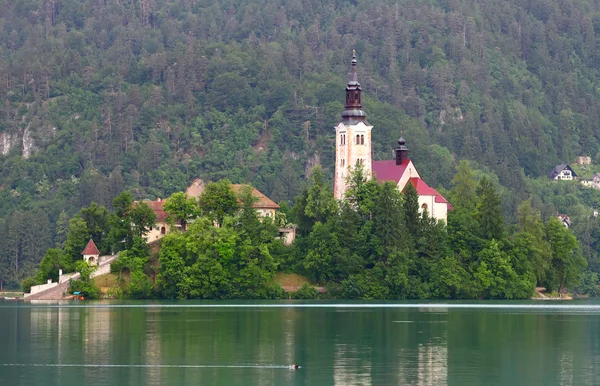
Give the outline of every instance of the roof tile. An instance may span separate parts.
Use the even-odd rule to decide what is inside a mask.
[[[100,252],[96,246],[92,239],[90,239],[87,245],[83,251],[82,250],[82,255],[100,255]]]

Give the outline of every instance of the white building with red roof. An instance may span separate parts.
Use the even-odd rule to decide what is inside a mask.
[[[161,238],[170,231],[171,225],[167,219],[167,214],[163,208],[165,201],[159,198],[156,200],[144,200],[143,202],[147,204],[154,212],[156,216],[156,221],[154,225],[145,236],[146,242],[152,242],[157,240]]]
[[[405,140],[401,137],[398,142],[398,147],[394,150],[396,158],[392,160],[373,161],[371,147],[371,127],[366,120],[366,113],[362,110],[361,99],[361,87],[357,80],[356,67],[356,57],[353,53],[350,79],[346,88],[346,103],[341,122],[336,126],[336,150],[334,184],[334,195],[336,199],[344,199],[346,190],[346,181],[351,169],[357,165],[362,167],[367,178],[374,177],[378,182],[390,181],[396,184],[399,190],[403,192],[408,183],[414,186],[419,197],[420,211],[426,210],[429,215],[437,220],[447,221],[447,211],[452,208],[449,202],[434,189],[427,185],[417,171],[413,163],[409,158]]]
[[[96,246],[92,239],[90,239],[88,243],[82,252],[83,258],[83,260],[87,262],[90,265],[98,265],[100,255],[100,251],[99,250]]]
[[[143,201],[153,210],[156,216],[156,223],[145,236],[148,242],[153,242],[161,238],[171,230],[171,225],[167,219],[168,215],[163,208],[166,200],[158,199],[153,201],[147,200]],[[253,207],[261,217],[269,217],[275,221],[276,212],[281,207],[272,200],[252,186],[240,184],[232,184],[231,187],[235,194],[239,196],[242,192],[244,188],[248,187],[251,189],[251,193],[255,200]],[[187,197],[198,199],[203,192],[206,185],[201,179],[196,179],[186,190]],[[280,235],[285,245],[292,244],[295,238],[295,228],[280,228]],[[180,227],[177,223],[175,227]]]

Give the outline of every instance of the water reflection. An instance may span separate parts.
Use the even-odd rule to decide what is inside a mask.
[[[574,359],[573,357],[573,353],[568,351],[560,353],[559,359],[557,364],[559,372],[559,378],[561,386],[573,386],[573,363]]]
[[[448,351],[446,346],[430,344],[420,344],[418,348],[418,385],[423,386],[446,385],[448,372],[447,364],[448,358]]]
[[[287,386],[298,385],[340,386],[353,385],[384,386],[393,385],[510,386],[518,384],[542,384],[552,386],[595,385],[600,375],[600,315],[552,311],[483,309],[479,310],[451,308],[346,308],[339,312],[340,308],[298,307],[294,308],[168,307],[140,307],[90,307],[72,308],[28,306],[12,307],[0,306],[0,338],[5,346],[0,351],[0,385],[58,384],[65,386],[88,384],[119,385],[135,384]],[[281,365],[298,361],[304,367],[298,371],[291,371]]]
[[[333,374],[334,382],[334,386],[348,386],[352,385],[371,386],[371,364],[370,357],[371,351],[370,347],[366,347],[360,351],[355,345],[343,344],[335,344],[334,352],[335,354]]]
[[[162,364],[162,359],[163,355],[159,332],[159,323],[156,317],[152,317],[151,312],[147,312],[146,329],[148,332],[145,336],[145,348],[144,353],[145,363],[152,366],[148,369],[146,373],[149,384],[154,385],[154,384],[159,385],[163,375],[163,368],[158,366]]]

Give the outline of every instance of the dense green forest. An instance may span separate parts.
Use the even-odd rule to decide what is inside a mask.
[[[468,159],[479,174],[488,176],[499,192],[507,225],[516,224],[519,204],[528,199],[546,222],[557,212],[569,214],[574,222],[573,230],[592,269],[598,271],[600,224],[591,214],[600,202],[600,192],[573,184],[553,184],[543,178],[558,162],[570,162],[578,155],[589,155],[600,162],[600,91],[597,86],[600,57],[596,37],[600,32],[600,9],[597,1],[514,0],[508,1],[393,1],[229,0],[0,0],[0,235],[0,281],[15,284],[32,273],[49,247],[64,247],[71,218],[93,202],[112,210],[112,199],[127,188],[137,198],[166,197],[185,188],[193,178],[250,183],[276,201],[292,203],[305,190],[312,167],[320,164],[328,182],[333,171],[333,128],[343,108],[343,90],[352,48],[357,50],[365,110],[373,129],[374,158],[390,158],[394,141],[402,129],[420,173],[430,185],[449,190],[458,160]]]

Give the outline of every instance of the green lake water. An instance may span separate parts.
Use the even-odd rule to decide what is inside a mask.
[[[390,303],[217,302],[110,302],[30,303],[0,300],[0,385],[286,385],[462,385],[600,385],[600,303],[595,301],[444,304]],[[300,362],[300,370],[289,370],[286,364]]]

